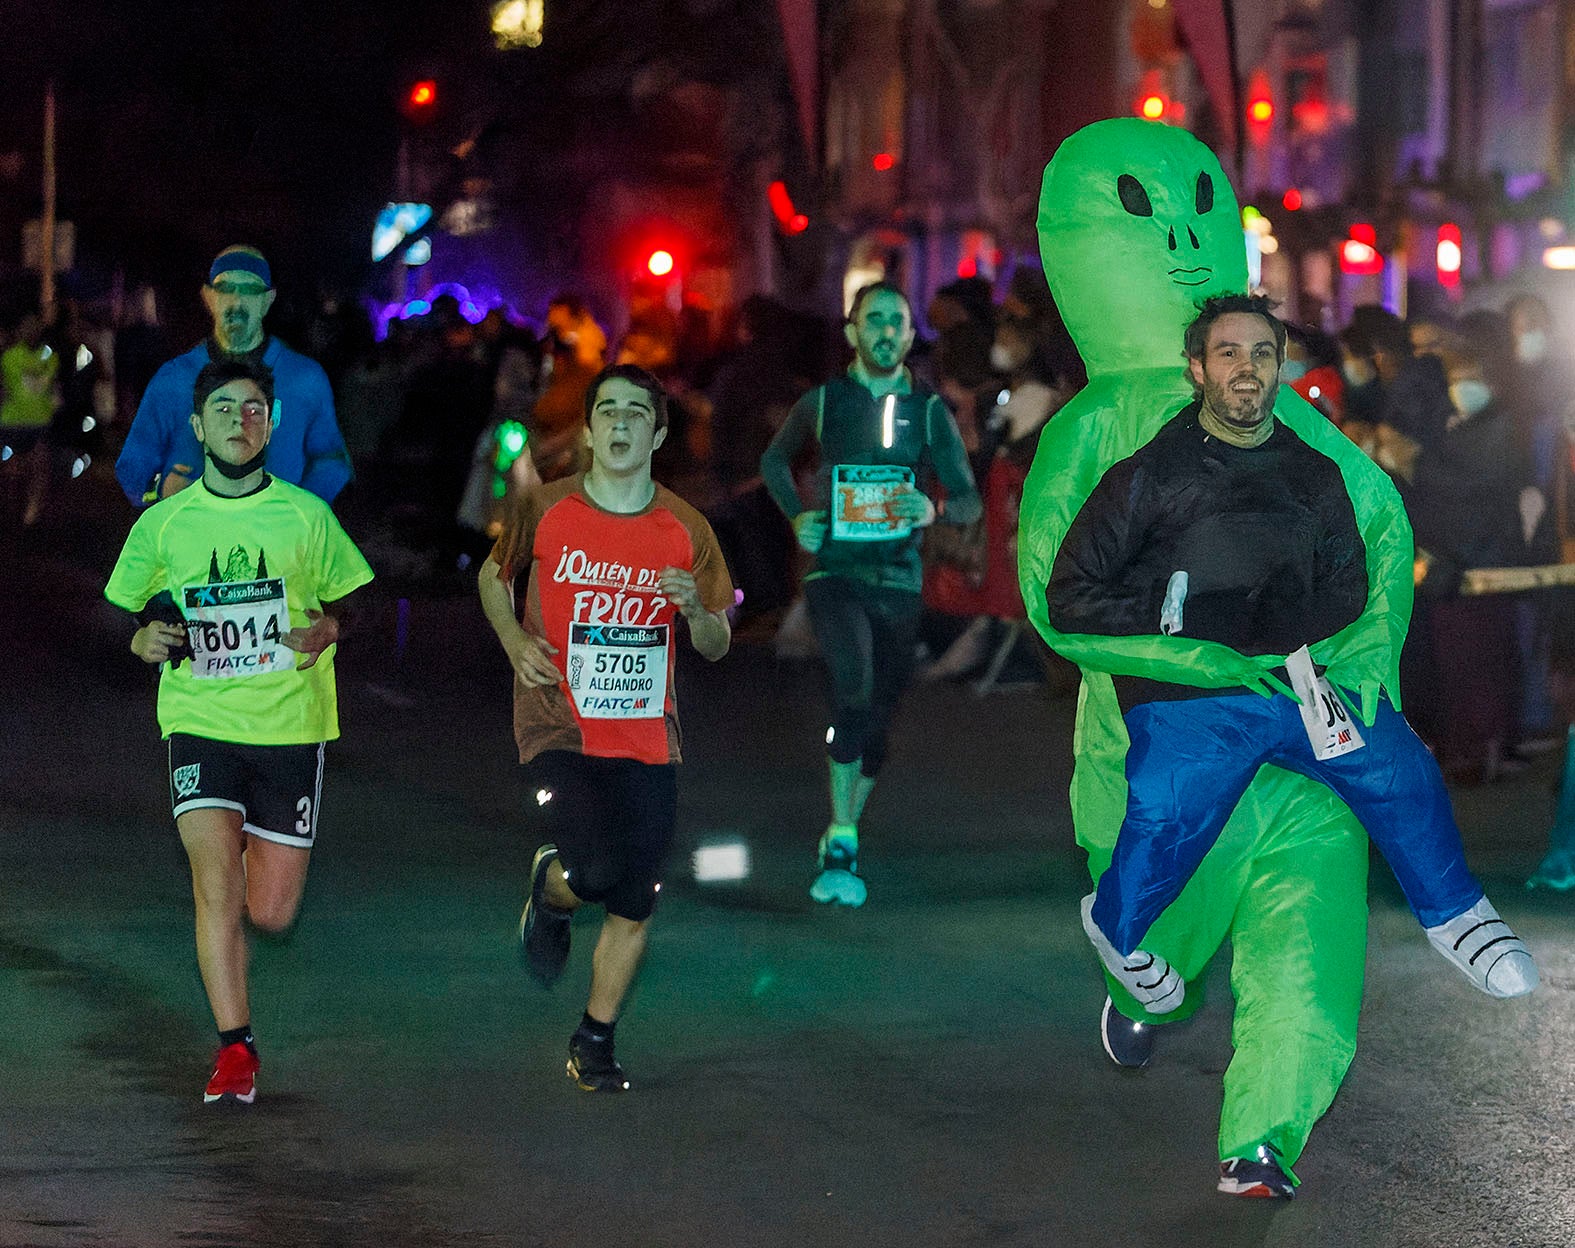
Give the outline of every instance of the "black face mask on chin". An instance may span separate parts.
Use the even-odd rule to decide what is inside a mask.
[[[209,462],[218,470],[221,475],[231,480],[243,479],[263,466],[267,449],[266,445],[250,460],[238,465],[229,463],[215,456],[205,443],[204,452]]]

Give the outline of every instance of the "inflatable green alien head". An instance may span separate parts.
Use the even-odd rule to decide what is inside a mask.
[[[1093,123],[1066,139],[1045,171],[1037,223],[1045,272],[1054,297],[1090,374],[1180,365],[1182,332],[1205,297],[1247,290],[1247,275],[1241,216],[1235,195],[1213,152],[1188,132],[1159,122],[1122,118]]]

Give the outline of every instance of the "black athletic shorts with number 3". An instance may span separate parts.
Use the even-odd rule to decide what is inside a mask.
[[[324,744],[257,746],[220,741],[176,732],[168,738],[171,801],[174,817],[201,808],[233,809],[242,813],[244,831],[270,841],[310,848],[314,842],[322,787]]]

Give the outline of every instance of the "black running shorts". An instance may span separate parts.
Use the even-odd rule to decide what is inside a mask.
[[[168,738],[171,803],[174,816],[205,807],[240,811],[245,832],[278,843],[310,848],[314,842],[323,776],[323,744],[272,746],[251,746],[177,733]]]
[[[610,914],[638,922],[650,917],[676,827],[676,770],[673,764],[649,764],[630,759],[587,756],[574,751],[545,751],[527,764],[527,817],[538,842],[556,844],[570,889],[584,901],[603,904]]]

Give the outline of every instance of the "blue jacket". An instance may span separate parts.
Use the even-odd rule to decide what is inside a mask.
[[[262,359],[272,370],[281,417],[267,448],[266,466],[272,476],[303,487],[330,504],[352,476],[349,456],[336,421],[332,392],[326,375],[318,363],[269,337]],[[204,455],[190,425],[196,376],[211,359],[207,340],[159,367],[145,391],[116,466],[116,476],[128,498],[140,508],[155,479],[180,464],[188,467],[187,475],[200,476]]]

